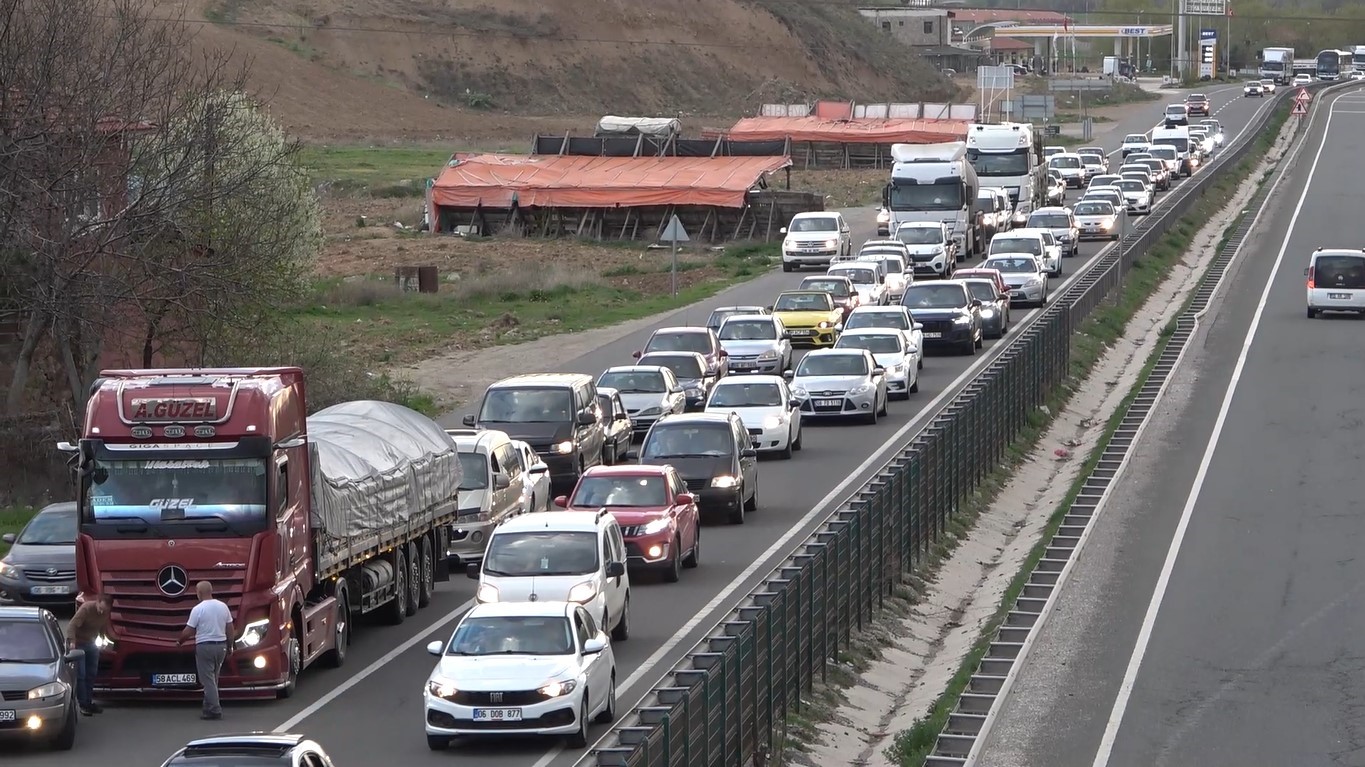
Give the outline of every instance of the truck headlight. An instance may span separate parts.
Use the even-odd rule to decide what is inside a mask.
[[[69,688],[64,682],[59,681],[55,681],[29,690],[27,694],[27,700],[37,700],[60,697],[65,695]]]
[[[575,680],[567,680],[563,681],[552,681],[537,689],[538,692],[548,698],[555,698],[570,694],[576,689],[577,684]]]
[[[249,648],[254,647],[263,642],[268,632],[269,624],[269,619],[260,619],[248,623],[243,629],[241,634],[236,643],[239,648]]]
[[[592,601],[599,594],[597,584],[593,581],[586,581],[576,585],[569,590],[566,601],[584,604]]]

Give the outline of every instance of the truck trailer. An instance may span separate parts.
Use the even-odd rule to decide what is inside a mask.
[[[967,146],[963,141],[931,144],[892,144],[893,163],[890,180],[883,191],[883,206],[889,217],[889,231],[893,236],[900,223],[920,221],[941,222],[948,226],[957,248],[959,260],[978,255],[986,244],[981,229],[981,217],[974,205],[980,185],[976,172],[967,158]]]
[[[195,583],[207,580],[230,609],[237,636],[219,682],[225,698],[289,697],[302,670],[314,663],[342,666],[358,618],[369,613],[398,624],[431,602],[436,582],[449,579],[444,554],[457,513],[461,468],[455,443],[439,424],[412,410],[389,402],[359,401],[337,404],[308,417],[304,371],[295,367],[216,369],[108,370],[93,384],[80,441],[58,445],[71,455],[78,507],[77,575],[81,599],[107,593],[113,601],[109,631],[97,641],[103,647],[95,688],[107,697],[182,697],[197,694],[194,648],[175,642],[196,602]]]
[[[1295,49],[1287,47],[1268,47],[1262,50],[1259,72],[1260,79],[1273,79],[1277,84],[1288,85],[1292,80]]]

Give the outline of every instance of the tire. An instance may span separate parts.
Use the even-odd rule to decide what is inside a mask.
[[[628,640],[630,636],[630,600],[629,591],[627,594],[619,624],[611,629],[611,640],[617,642],[624,642]]]
[[[417,614],[420,608],[421,581],[422,577],[421,573],[420,556],[416,543],[409,543],[404,547],[407,553],[408,573],[406,603],[407,615],[412,616]]]
[[[322,659],[323,664],[331,668],[341,668],[345,663],[351,636],[350,613],[347,590],[343,587],[337,590],[335,596],[339,603],[333,628],[334,635],[333,642],[333,648],[326,653]]]
[[[609,724],[615,720],[616,716],[616,685],[615,670],[611,675],[611,685],[608,694],[606,707],[595,717],[594,721],[601,724]]]
[[[736,508],[730,511],[728,515],[728,523],[732,525],[743,525],[745,522],[745,511],[746,505],[742,501]]]
[[[793,436],[790,430],[789,431],[788,441],[779,455],[780,459],[789,460],[793,457],[794,448],[793,443]]]
[[[793,271],[792,265],[783,261],[782,268],[783,272],[789,272]]]
[[[61,730],[52,738],[51,745],[54,750],[61,751],[70,751],[74,746],[76,738],[78,724],[77,709],[74,699],[69,708]]]
[[[882,403],[878,412],[879,417],[884,417],[888,415],[889,399],[889,393],[888,396],[882,400]]]
[[[681,542],[680,538],[675,538],[673,547],[673,551],[668,564],[662,571],[662,578],[664,582],[671,583],[675,583],[679,582],[681,575]]]
[[[878,423],[879,417],[876,406],[870,412],[863,415],[862,418],[863,423],[874,426]]]
[[[419,556],[418,563],[418,571],[420,575],[418,607],[425,608],[431,603],[434,597],[435,583],[435,560],[431,541],[429,537],[423,537],[418,545]],[[531,508],[535,509],[535,499],[533,495]]]
[[[1306,314],[1307,318],[1312,319],[1317,318],[1318,311],[1310,307],[1306,310]]]
[[[452,741],[448,736],[427,735],[427,742],[428,746],[431,751],[446,751]]]
[[[289,666],[285,685],[276,692],[278,700],[292,698],[297,690],[299,676],[302,669],[302,638],[300,634],[303,629],[300,621],[296,621],[289,639],[286,643],[286,661]]]
[[[755,487],[752,495],[748,500],[743,502],[743,507],[746,512],[758,511],[758,490],[757,483],[755,483]]]
[[[406,581],[408,570],[404,549],[400,548],[394,551],[390,563],[393,569],[394,576],[395,596],[384,608],[384,619],[391,625],[398,625],[404,622],[408,614],[406,602],[407,585]]]
[[[692,551],[683,559],[683,566],[688,569],[693,569],[699,566],[700,562],[701,544],[701,538],[700,529],[698,528]]]
[[[984,347],[984,333],[975,339],[974,343],[974,347],[973,351],[980,349]]]
[[[588,692],[585,690],[579,713],[579,725],[577,731],[573,734],[567,737],[567,747],[574,749],[582,749],[587,747],[588,741],[588,715],[589,711],[588,704]]]
[[[800,451],[802,448],[803,432],[799,426],[798,427],[796,438],[792,446],[794,451]]]
[[[918,376],[916,376],[915,382],[908,387],[908,394],[914,394],[919,392],[919,383]],[[906,398],[909,399],[908,395]]]

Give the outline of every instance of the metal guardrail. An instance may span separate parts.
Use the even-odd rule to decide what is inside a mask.
[[[771,755],[778,728],[788,713],[801,711],[801,694],[826,675],[831,660],[850,645],[852,634],[872,620],[904,575],[923,562],[963,504],[997,465],[1049,394],[1069,373],[1071,333],[1116,288],[1135,262],[1203,194],[1219,170],[1244,158],[1273,111],[1268,108],[1206,171],[1176,188],[1157,212],[1147,216],[1044,311],[1014,335],[990,364],[940,409],[926,427],[750,593],[613,730],[604,744],[577,762],[578,767],[743,767]],[[1277,109],[1287,93],[1277,95]]]

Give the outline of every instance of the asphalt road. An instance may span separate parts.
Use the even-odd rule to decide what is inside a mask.
[[[78,749],[98,748],[101,760],[112,767],[155,764],[192,737],[222,732],[281,729],[304,732],[320,740],[337,758],[339,765],[475,763],[505,767],[567,767],[583,754],[563,751],[557,743],[503,741],[470,745],[442,755],[427,751],[422,735],[421,687],[434,662],[422,647],[433,638],[444,639],[472,595],[472,582],[462,578],[441,586],[431,608],[401,627],[359,631],[344,670],[310,670],[291,701],[228,704],[225,723],[200,723],[196,706],[147,705],[111,707],[96,718],[83,720]],[[812,426],[801,454],[792,462],[765,461],[760,470],[761,508],[741,527],[708,527],[704,563],[676,585],[637,583],[632,618],[632,639],[616,648],[621,677],[620,710],[631,707],[714,623],[823,519],[884,463],[889,453],[907,443],[931,413],[989,360],[996,344],[990,341],[975,357],[931,357],[925,362],[919,395],[890,405],[890,416],[876,426]],[[804,275],[774,272],[726,291],[706,303],[666,316],[657,326],[702,322],[713,305],[766,304],[780,291],[795,286]],[[647,337],[649,330],[625,337],[563,367],[595,375],[610,365],[626,363]],[[1263,102],[1240,99],[1240,88],[1208,90],[1231,140]],[[1118,125],[1096,142],[1115,150],[1125,133],[1147,131],[1159,120],[1164,102],[1152,102],[1139,117]],[[1088,244],[1079,257],[1065,260],[1066,276],[1052,285],[1053,296],[1100,251],[1101,244]],[[857,243],[874,235],[872,209],[847,210]],[[70,759],[67,755],[33,753],[24,758],[36,764]],[[1032,313],[1015,312],[1016,327]],[[460,412],[448,418],[458,424]]]
[[[1365,557],[1365,517],[1358,513],[1365,391],[1359,371],[1362,323],[1354,318],[1306,319],[1303,272],[1314,247],[1361,247],[1356,220],[1365,198],[1359,184],[1365,168],[1355,137],[1365,128],[1365,89],[1331,94],[1315,118],[1298,157],[1283,164],[1290,169],[1190,349],[1095,528],[998,717],[978,762],[981,767],[1132,767],[1365,765]]]

